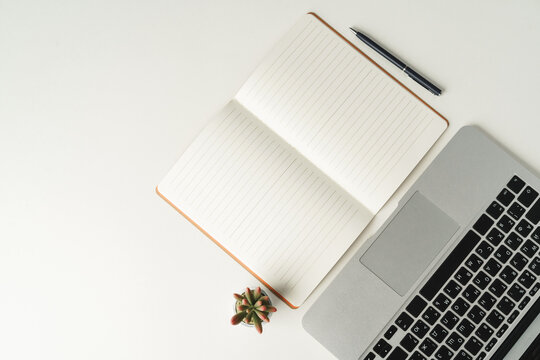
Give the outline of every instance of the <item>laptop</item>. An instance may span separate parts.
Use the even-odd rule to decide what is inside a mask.
[[[540,359],[539,343],[540,325],[540,179],[528,170],[477,127],[467,126],[459,131],[402,199],[397,208],[377,233],[361,247],[304,315],[303,322],[304,329],[340,360],[461,360]]]

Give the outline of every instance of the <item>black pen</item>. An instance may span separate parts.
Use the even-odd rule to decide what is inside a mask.
[[[407,74],[411,78],[425,88],[435,95],[439,96],[442,91],[437,87],[408,66],[396,57],[380,46],[367,36],[356,30],[352,28],[350,28],[355,35],[366,44],[378,53],[388,60]]]

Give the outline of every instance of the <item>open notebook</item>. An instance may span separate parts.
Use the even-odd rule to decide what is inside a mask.
[[[375,64],[314,14],[307,14],[282,38],[233,99],[210,122],[158,186],[157,190],[160,195],[289,305],[296,308],[303,302],[363,230],[447,127],[447,121]]]

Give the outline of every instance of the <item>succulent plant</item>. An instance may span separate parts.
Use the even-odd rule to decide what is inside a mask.
[[[262,333],[262,322],[269,322],[269,313],[276,312],[276,308],[272,306],[269,297],[262,291],[260,287],[258,287],[254,290],[246,288],[245,292],[241,294],[234,293],[233,295],[236,300],[235,307],[236,314],[232,317],[231,322],[232,325],[236,325],[242,322],[250,325],[254,325],[255,329],[260,333]]]

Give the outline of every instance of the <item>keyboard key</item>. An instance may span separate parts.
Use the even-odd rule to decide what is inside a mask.
[[[502,204],[505,206],[508,206],[514,200],[515,196],[513,193],[506,189],[503,189],[499,194],[496,199]]]
[[[534,296],[538,291],[540,288],[540,283],[536,283],[531,289],[529,292],[530,297],[531,296]]]
[[[491,293],[498,297],[502,296],[506,290],[507,289],[507,285],[506,285],[500,280],[499,279],[495,279],[490,285],[488,289]]]
[[[539,200],[535,202],[535,203],[526,214],[526,218],[532,223],[536,225],[539,223],[540,219],[540,198]]]
[[[518,220],[522,217],[521,216],[525,213],[525,208],[518,203],[516,202],[514,202],[510,207],[507,212],[513,219]]]
[[[531,240],[527,240],[523,246],[520,249],[523,254],[530,258],[535,255],[539,248],[539,245],[538,245]]]
[[[538,243],[540,243],[540,227],[537,227],[533,232],[531,235],[531,238]]]
[[[476,326],[467,319],[463,319],[459,324],[457,327],[457,331],[463,335],[465,337],[467,337],[474,331],[475,327]]]
[[[515,193],[517,194],[522,190],[525,185],[525,182],[516,175],[508,182],[507,187]]]
[[[487,233],[487,232],[491,227],[494,223],[494,220],[492,219],[488,216],[484,214],[483,213],[474,225],[473,224],[473,229],[477,231],[479,234],[483,235]]]
[[[529,186],[527,186],[519,196],[517,200],[527,207],[531,205],[538,195],[538,192],[537,192]]]
[[[476,249],[475,248],[476,253],[480,255],[483,259],[487,259],[494,250],[494,247],[487,242],[486,241],[482,241]]]
[[[475,278],[473,279],[473,283],[482,290],[486,288],[489,283],[491,282],[491,278],[485,273],[483,271],[479,271]]]
[[[432,330],[429,334],[435,341],[439,343],[443,341],[446,337],[448,335],[448,331],[441,326],[442,325],[437,324]]]
[[[414,320],[413,319],[413,318],[406,313],[404,312],[403,311],[397,319],[396,318],[395,324],[403,330],[406,331],[412,324]]]
[[[396,347],[392,352],[388,358],[388,360],[406,360],[408,354],[402,349],[398,347]]]
[[[484,309],[488,311],[494,306],[497,301],[497,299],[488,293],[487,292],[483,294],[478,301],[478,302]]]
[[[527,264],[528,263],[528,259],[519,253],[516,253],[512,259],[510,260],[510,264],[514,266],[518,271],[522,270]]]
[[[473,360],[473,358],[468,354],[464,351],[462,350],[457,353],[455,358],[452,360]],[[478,358],[475,360],[484,360]]]
[[[456,313],[461,316],[463,316],[470,307],[469,303],[467,303],[464,299],[460,297],[452,304],[451,309]]]
[[[400,345],[408,351],[410,352],[415,348],[419,341],[419,340],[409,333],[407,333],[402,340],[401,339]]]
[[[422,319],[426,321],[428,324],[432,325],[437,321],[441,314],[437,311],[433,307],[429,306],[422,316]]]
[[[475,333],[476,336],[481,340],[485,342],[493,335],[494,331],[492,328],[487,325],[483,323],[484,324],[480,325]]]
[[[518,224],[515,229],[517,233],[524,237],[526,237],[530,234],[533,229],[533,227],[527,220],[523,219]]]
[[[510,316],[508,317],[507,322],[510,324],[512,324],[518,316],[519,315],[519,311],[518,310],[514,310]]]
[[[502,265],[494,259],[492,258],[488,260],[486,264],[483,268],[489,275],[494,276],[502,269]]]
[[[540,257],[535,257],[531,262],[528,267],[534,274],[539,275],[540,275]]]
[[[497,309],[499,309],[503,314],[508,315],[515,306],[515,303],[507,297],[505,295],[499,302],[497,305]]]
[[[486,346],[485,349],[486,351],[490,351],[496,344],[497,343],[497,339],[496,338],[492,338]]]
[[[428,360],[419,352],[417,351],[416,350],[408,360]]]
[[[495,246],[498,246],[501,241],[503,240],[505,235],[496,228],[492,228],[486,236],[486,238],[489,242]]]
[[[473,336],[467,341],[467,342],[465,345],[465,349],[471,353],[472,355],[476,355],[481,349],[483,345],[478,339]]]
[[[448,284],[445,286],[444,291],[446,294],[452,298],[454,298],[461,292],[462,288],[462,287],[453,280],[450,280]]]
[[[501,278],[508,284],[511,284],[517,276],[518,275],[516,271],[509,266],[506,266],[502,271],[499,276]]]
[[[505,263],[506,263],[511,256],[512,255],[512,251],[505,246],[503,245],[502,245],[495,251],[494,256],[495,258],[504,264]]]
[[[460,265],[463,261],[480,241],[480,237],[472,231],[468,231],[464,237],[452,251],[427,282],[420,291],[420,294],[428,300],[432,300],[451,275]]]
[[[452,330],[459,320],[459,318],[451,311],[447,311],[442,317],[440,322],[444,325],[450,330]]]
[[[443,294],[441,293],[433,300],[433,304],[439,311],[443,312],[447,309],[451,302],[451,300]]]
[[[417,317],[423,310],[426,306],[427,302],[417,295],[413,299],[406,308],[406,309],[413,317]]]
[[[419,349],[422,353],[423,353],[428,356],[431,356],[437,347],[437,344],[430,339],[428,338],[427,338],[420,344]]]
[[[472,303],[478,298],[481,292],[477,288],[472,285],[468,285],[465,289],[462,294],[465,299]]]
[[[376,356],[374,353],[370,352],[364,359],[365,360],[374,360]]]
[[[417,320],[415,324],[411,327],[411,332],[419,338],[421,339],[426,335],[429,330],[429,326],[421,320]]]
[[[499,330],[496,334],[496,336],[500,338],[501,337],[502,337],[509,327],[507,324],[504,324]]]
[[[456,273],[454,277],[457,281],[463,285],[466,285],[468,282],[472,277],[473,276],[471,272],[464,267],[461,267]]]
[[[510,248],[513,250],[516,250],[523,241],[523,240],[524,239],[514,232],[511,232],[508,236],[504,243]]]
[[[395,325],[391,325],[387,330],[384,335],[384,337],[388,340],[390,340],[396,332],[397,331],[397,327]]]
[[[532,273],[527,270],[525,270],[518,279],[518,282],[527,289],[531,287],[536,280],[536,278]]]
[[[504,211],[504,209],[497,201],[493,201],[491,205],[486,209],[486,211],[492,218],[497,219],[501,216]]]
[[[474,272],[476,272],[483,264],[484,263],[482,259],[479,258],[476,254],[472,254],[468,259],[465,264],[466,266]]]
[[[503,215],[498,221],[496,226],[504,232],[507,233],[514,227],[515,223],[516,222],[506,215]]]
[[[440,360],[449,360],[453,357],[454,353],[448,348],[444,345],[442,345],[435,355],[435,359]]]
[[[507,295],[515,301],[518,302],[525,296],[526,292],[526,290],[522,287],[517,284],[513,284],[508,291]]]
[[[486,312],[476,305],[474,305],[467,315],[469,319],[471,319],[474,323],[479,324],[483,319],[486,315]]]
[[[531,298],[528,296],[526,296],[521,302],[518,306],[519,311],[520,310],[523,310],[528,304],[529,303]]]
[[[497,329],[504,320],[504,316],[499,312],[497,310],[493,310],[488,316],[486,319],[486,322],[494,328]]]
[[[392,348],[393,347],[384,340],[385,339],[380,339],[374,347],[373,350],[375,353],[384,358],[389,353]]]
[[[455,332],[453,332],[448,338],[446,341],[446,343],[452,350],[457,351],[461,346],[464,342],[464,338],[459,335]]]

